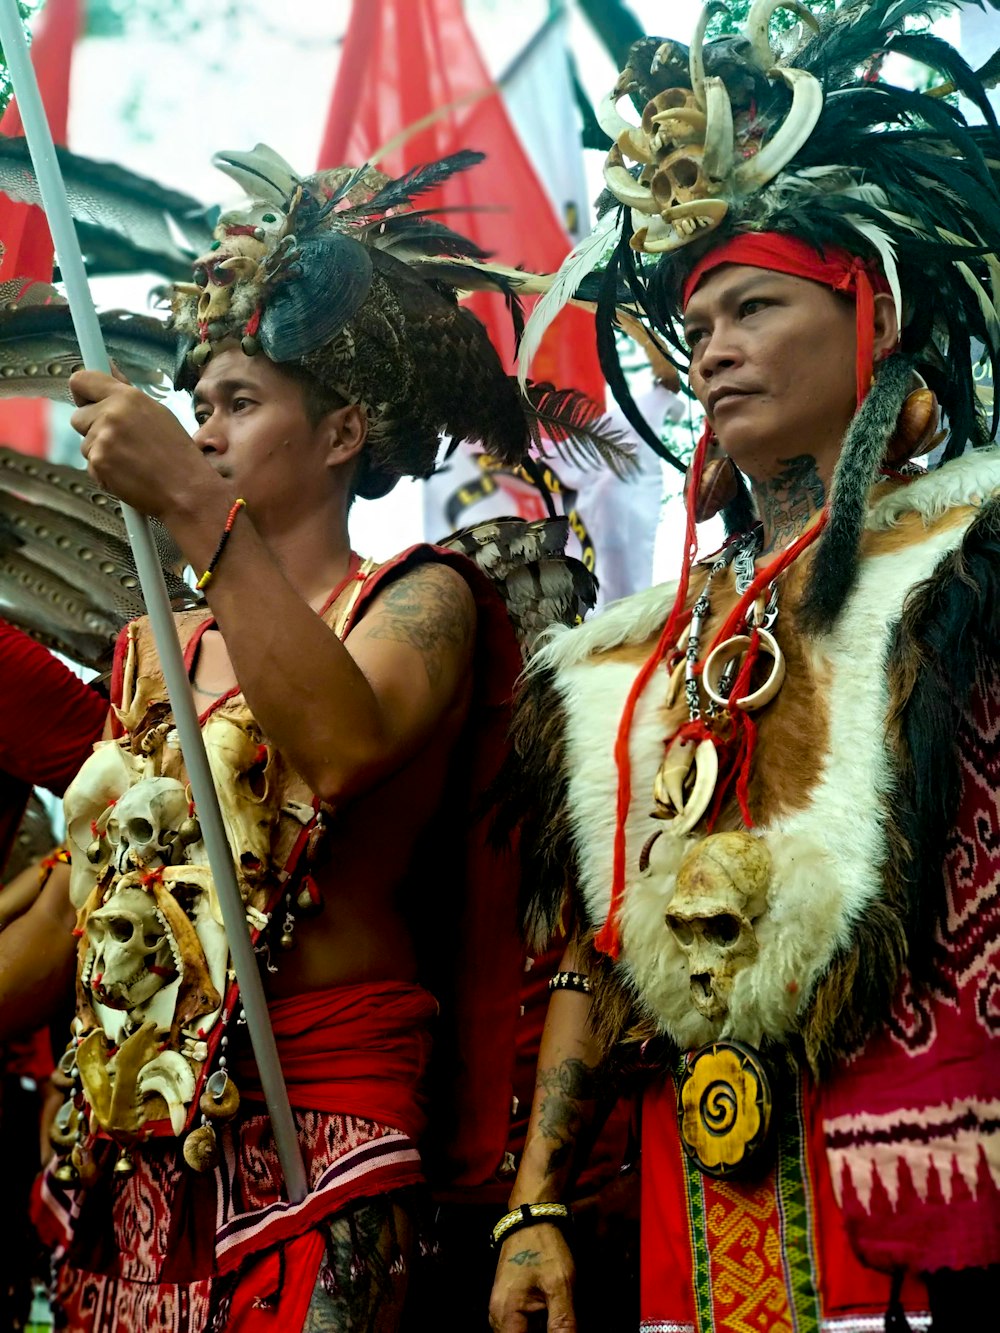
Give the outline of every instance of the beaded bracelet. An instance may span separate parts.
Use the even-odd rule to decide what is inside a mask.
[[[238,513],[242,509],[246,507],[245,499],[238,498],[231,507],[224,527],[214,554],[206,570],[197,581],[195,586],[199,590],[204,590],[211,581],[230,536]]]
[[[551,993],[560,990],[569,990],[587,994],[590,994],[592,989],[590,980],[587,975],[573,971],[564,971],[553,974],[548,983],[548,988]]]
[[[491,1247],[498,1248],[507,1237],[524,1228],[543,1222],[549,1222],[561,1227],[571,1224],[572,1216],[568,1207],[559,1203],[532,1203],[522,1205],[504,1215],[492,1229],[491,1236]]]

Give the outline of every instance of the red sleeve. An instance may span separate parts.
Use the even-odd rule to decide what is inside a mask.
[[[106,701],[50,653],[19,630],[0,619],[0,769],[23,782],[41,786],[61,795],[89,754],[92,744],[100,738],[108,708]]]

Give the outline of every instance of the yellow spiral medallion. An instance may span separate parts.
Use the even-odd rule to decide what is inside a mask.
[[[735,1041],[719,1041],[699,1049],[690,1056],[678,1090],[678,1106],[681,1142],[686,1153],[705,1174],[718,1177],[745,1174],[752,1165],[759,1166],[761,1154],[768,1140],[772,1114],[772,1096],[768,1077],[758,1054],[749,1047]]]

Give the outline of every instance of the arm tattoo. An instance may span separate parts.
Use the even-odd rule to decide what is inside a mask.
[[[537,1079],[545,1095],[540,1105],[539,1132],[553,1144],[548,1161],[548,1170],[550,1174],[562,1168],[573,1156],[577,1146],[577,1137],[589,1118],[582,1105],[596,1101],[599,1092],[596,1068],[577,1058],[564,1060],[559,1066],[539,1069]]]
[[[541,1251],[527,1249],[519,1252],[511,1257],[507,1262],[523,1266],[527,1266],[534,1267],[539,1266],[541,1258]]]
[[[766,543],[764,553],[783,547],[799,535],[815,512],[822,508],[825,500],[825,487],[818,473],[815,460],[811,455],[803,454],[789,459],[779,460],[782,465],[780,473],[761,481],[753,480],[753,492],[765,529]]]
[[[441,679],[449,658],[463,652],[471,641],[474,629],[470,595],[451,570],[430,563],[395,582],[379,595],[374,606],[369,634],[371,638],[410,645],[421,653],[428,678],[433,687]]]

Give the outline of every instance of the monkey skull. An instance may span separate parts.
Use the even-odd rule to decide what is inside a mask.
[[[107,822],[107,835],[112,851],[112,858],[120,875],[135,870],[150,869],[173,864],[181,855],[184,844],[177,842],[177,834],[188,813],[189,804],[184,784],[173,778],[159,777],[142,780],[122,795]]]
[[[150,894],[140,887],[125,887],[114,893],[107,903],[89,915],[85,927],[92,953],[86,964],[84,978],[96,1000],[109,1008],[132,1012],[147,1003],[165,986],[178,977],[180,965],[174,941]]]
[[[753,925],[765,909],[771,870],[770,854],[762,841],[742,831],[710,835],[693,846],[686,854],[678,872],[675,891],[666,911],[665,923],[688,961],[692,1002],[702,1016],[716,1023],[728,1015],[731,991],[737,974],[756,959],[759,947]]]

